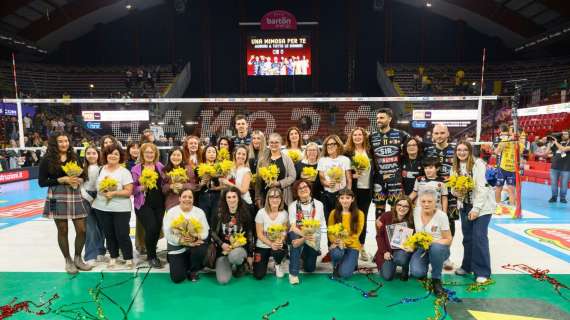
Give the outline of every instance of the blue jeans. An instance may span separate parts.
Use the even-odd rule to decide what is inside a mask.
[[[559,194],[561,199],[565,199],[567,194],[568,184],[570,175],[570,171],[563,171],[555,169],[550,169],[550,177],[551,183],[552,197],[556,199]],[[560,194],[559,191],[558,182],[560,179]]]
[[[489,278],[491,274],[490,259],[488,233],[488,226],[492,215],[490,214],[481,216],[473,221],[468,220],[467,217],[473,206],[469,204],[465,204],[461,211],[461,225],[463,236],[464,255],[461,268],[468,272],[473,272],[478,277],[484,277]]]
[[[300,263],[301,259],[303,260],[304,270],[306,272],[314,272],[316,268],[316,262],[320,252],[316,251],[311,247],[306,244],[304,244],[296,248],[291,245],[290,248],[289,274],[294,276],[298,276],[300,269]],[[290,240],[300,239],[300,236],[293,232],[289,232],[288,236]]]
[[[393,279],[395,275],[397,266],[402,266],[402,274],[409,274],[409,265],[410,259],[412,254],[403,250],[393,250],[392,255],[392,260],[385,260],[383,264],[380,269],[380,274],[385,280],[389,281]]]
[[[350,248],[341,249],[337,247],[330,250],[330,255],[333,267],[338,267],[338,273],[341,278],[346,278],[350,277],[353,273],[357,265],[359,252],[358,250]]]
[[[441,279],[441,275],[444,261],[450,256],[450,250],[449,246],[437,243],[433,243],[427,252],[420,248],[413,253],[410,262],[410,273],[412,277],[419,278],[423,278],[427,276],[428,271],[428,267],[431,263],[432,269],[431,279]]]
[[[85,249],[84,260],[87,261],[91,260],[96,259],[98,255],[105,255],[106,251],[105,244],[105,237],[103,231],[103,227],[98,216],[94,211],[95,210],[90,210],[88,215],[86,219],[86,236]]]

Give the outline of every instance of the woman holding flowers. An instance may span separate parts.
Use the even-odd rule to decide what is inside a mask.
[[[249,150],[249,166],[252,172],[256,172],[257,168],[257,164],[260,156],[264,154],[266,149],[266,145],[267,145],[265,136],[263,132],[259,130],[254,130],[252,133],[252,143],[248,146]]]
[[[290,242],[290,248],[289,282],[294,285],[299,283],[299,273],[302,259],[305,272],[311,272],[315,271],[317,258],[320,254],[320,248],[321,230],[326,230],[326,223],[323,204],[312,197],[311,184],[309,181],[302,179],[296,181],[293,186],[293,191],[296,200],[291,203],[288,208],[290,230],[288,234]],[[312,225],[309,227],[305,226]]]
[[[264,202],[268,188],[278,187],[283,190],[283,197],[286,205],[292,202],[291,185],[294,183],[296,175],[295,167],[293,162],[286,153],[282,152],[281,148],[282,140],[281,136],[277,133],[272,133],[269,137],[269,150],[264,153],[261,157],[258,164],[257,170],[256,189],[255,194],[257,207],[261,208],[265,205]],[[264,181],[261,168],[267,169],[270,167],[276,167],[277,175],[265,180]]]
[[[343,147],[341,139],[336,135],[329,135],[323,142],[323,146],[322,157],[319,159],[317,167],[319,174],[320,181],[324,188],[322,199],[327,220],[332,210],[334,209],[339,190],[346,188],[350,189],[352,186],[352,179],[350,159],[343,155]]]
[[[170,267],[170,274],[171,280],[175,283],[179,283],[187,279],[196,282],[199,278],[197,272],[203,268],[203,262],[207,252],[207,241],[210,229],[205,214],[200,208],[193,206],[193,193],[191,189],[183,188],[179,193],[179,204],[169,209],[166,214],[163,223],[163,230],[167,243],[167,248],[168,252],[167,257]]]
[[[84,205],[79,187],[83,181],[82,172],[66,173],[62,166],[72,166],[73,162],[77,168],[77,156],[70,144],[70,139],[68,135],[62,132],[56,132],[48,140],[48,146],[46,154],[40,162],[38,182],[40,187],[49,187],[43,213],[44,217],[54,219],[58,232],[58,243],[65,260],[65,271],[73,275],[79,270],[88,270],[92,268],[83,262],[81,255],[85,242],[86,231],[85,220],[88,214],[88,208]],[[68,220],[72,220],[76,231],[74,259],[70,257],[68,238]]]
[[[231,156],[232,152],[233,154],[234,147],[232,139],[224,136],[225,137],[220,137],[217,142],[218,153],[219,151],[220,153],[221,149],[225,149],[227,150],[227,154]],[[226,160],[230,160],[232,159],[228,159]]]
[[[319,179],[318,174],[317,166],[318,162],[320,156],[319,147],[315,142],[309,142],[305,147],[303,154],[303,159],[295,164],[296,174],[297,174],[296,178],[297,180],[302,179],[308,180],[312,185],[312,193],[315,198],[319,199],[322,191],[322,186]],[[292,195],[295,197],[295,194]]]
[[[358,208],[367,216],[372,199],[372,187],[373,177],[372,179],[373,170],[371,170],[371,158],[369,154],[370,147],[369,144],[368,133],[364,128],[356,127],[349,135],[344,148],[344,155],[351,159],[352,179],[352,189],[355,195]],[[368,261],[368,256],[364,248],[367,224],[365,219],[363,231],[360,236],[359,241],[363,245],[360,254],[360,259],[364,261]]]
[[[159,152],[156,146],[152,143],[144,143],[140,149],[140,160],[138,164],[133,167],[131,171],[134,183],[134,202],[135,212],[141,223],[145,231],[145,245],[147,252],[147,259],[151,267],[156,268],[162,268],[162,263],[158,258],[156,252],[157,243],[159,238],[165,211],[165,199],[161,187],[164,180],[163,165],[159,161]]]
[[[421,233],[433,239],[426,249],[418,246],[413,253],[410,262],[410,273],[412,277],[419,278],[426,278],[430,264],[432,269],[431,275],[434,291],[439,296],[445,293],[441,283],[441,274],[444,261],[450,256],[450,247],[452,240],[448,218],[446,213],[436,208],[436,192],[432,190],[426,190],[419,194],[419,202],[420,208],[414,211],[414,224],[416,233]],[[413,248],[408,249],[413,251]]]
[[[255,227],[257,236],[253,267],[253,274],[256,279],[260,280],[266,275],[269,258],[272,256],[275,262],[275,276],[281,279],[284,275],[284,266],[281,265],[286,253],[285,246],[285,240],[288,229],[288,215],[284,208],[283,192],[278,188],[271,188],[267,193],[267,197],[265,203],[265,207],[259,210],[255,218]]]
[[[251,171],[249,167],[248,160],[248,147],[244,145],[240,145],[235,148],[233,157],[235,161],[234,162],[234,167],[230,175],[233,179],[224,178],[220,178],[220,183],[221,183],[227,186],[234,186],[240,190],[242,199],[247,205],[250,209],[251,215],[255,214],[256,210],[254,210],[253,203],[249,190],[251,182],[252,176]]]
[[[347,278],[352,275],[358,263],[358,255],[362,246],[359,240],[360,233],[363,231],[364,221],[364,213],[357,207],[353,191],[349,189],[343,189],[338,192],[338,196],[335,209],[331,213],[328,219],[328,236],[331,244],[329,248],[333,269],[333,277]]]
[[[198,188],[200,191],[199,201],[198,205],[205,213],[207,218],[211,226],[214,217],[217,213],[220,200],[220,193],[223,188],[220,183],[216,173],[215,167],[218,154],[218,149],[214,146],[211,145],[204,148],[202,156],[204,162],[198,165],[197,171],[199,179],[199,183]]]
[[[294,163],[298,163],[302,158],[303,154],[302,152],[303,146],[303,142],[301,138],[301,132],[299,128],[295,127],[290,127],[287,132],[285,139],[285,150]]]
[[[400,278],[403,281],[407,281],[409,276],[409,264],[411,253],[404,250],[390,247],[390,239],[387,230],[387,226],[398,223],[399,224],[404,223],[407,228],[413,229],[413,205],[411,199],[406,196],[402,195],[396,201],[390,212],[386,212],[379,217],[376,221],[376,239],[378,250],[375,257],[375,261],[380,274],[385,280],[390,281],[394,278],[397,266],[402,267],[402,272]]]
[[[92,205],[94,213],[99,217],[102,223],[107,245],[111,258],[108,265],[110,269],[116,268],[120,248],[124,260],[126,260],[128,268],[134,268],[133,257],[133,249],[130,237],[130,221],[132,205],[130,197],[133,190],[133,177],[127,169],[121,166],[124,158],[124,154],[118,145],[112,144],[102,150],[102,162],[103,166],[97,178],[97,196]]]
[[[219,208],[219,212],[213,222],[212,239],[216,243],[218,254],[215,265],[216,275],[217,281],[221,284],[226,284],[232,279],[232,273],[236,277],[240,277],[244,275],[246,270],[246,264],[252,265],[253,259],[253,251],[254,247],[253,236],[253,223],[248,209],[242,199],[240,191],[235,187],[230,187],[223,192]],[[233,273],[232,266],[236,267]]]
[[[95,145],[88,145],[85,150],[85,160],[83,168],[83,172],[85,172],[85,180],[81,187],[81,193],[84,200],[89,209],[89,213],[86,219],[86,234],[85,253],[84,258],[87,263],[92,265],[97,262],[105,262],[105,255],[106,251],[105,244],[105,238],[103,232],[103,226],[98,216],[91,210],[91,206],[97,194],[97,178],[101,169],[99,165],[100,161],[100,153]]]
[[[180,195],[182,190],[187,189],[194,189],[196,186],[196,178],[191,164],[189,164],[184,160],[183,151],[180,147],[173,147],[169,152],[167,165],[163,168],[164,178],[162,186],[162,191],[165,197],[165,209],[167,210],[179,204]]]
[[[472,147],[470,143],[465,141],[460,141],[456,147],[451,176],[461,176],[470,177],[472,181],[473,187],[471,191],[456,187],[451,189],[453,194],[462,202],[462,208],[460,209],[463,238],[464,255],[461,267],[454,272],[459,275],[474,273],[477,283],[483,283],[487,281],[491,275],[489,245],[488,236],[488,226],[493,212],[495,212],[496,204],[493,191],[493,187],[488,184],[485,176],[486,170],[486,164],[482,159],[474,157]]]

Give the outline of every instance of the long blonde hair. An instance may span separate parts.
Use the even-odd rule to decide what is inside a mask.
[[[265,136],[263,132],[259,130],[255,130],[251,133],[252,139],[256,135],[260,137],[261,141],[259,150],[258,151],[258,155],[262,155],[264,152],[266,148],[266,144],[267,144]],[[254,159],[255,157],[255,151],[253,146],[253,142],[251,143],[250,143],[248,147],[249,149],[249,159]]]

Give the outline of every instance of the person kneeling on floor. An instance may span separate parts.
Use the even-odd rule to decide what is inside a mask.
[[[419,278],[427,278],[429,264],[432,268],[431,276],[434,288],[434,293],[439,296],[445,294],[441,282],[441,275],[444,261],[450,256],[450,247],[452,240],[448,218],[444,212],[436,208],[436,192],[432,190],[424,190],[419,197],[419,205],[421,206],[414,211],[414,224],[416,232],[425,232],[433,237],[433,241],[427,251],[420,247],[413,252],[410,263],[410,273],[412,277]]]
[[[170,265],[170,274],[171,280],[175,283],[179,283],[187,279],[196,282],[199,278],[198,271],[202,269],[208,246],[209,226],[204,212],[200,208],[193,206],[194,196],[192,190],[188,189],[183,189],[180,193],[179,197],[180,203],[167,211],[163,221],[163,230],[167,243],[167,259]]]
[[[215,264],[216,277],[219,284],[226,284],[231,280],[232,276],[236,277],[240,277],[244,275],[253,262],[253,253],[254,249],[252,221],[248,207],[241,197],[241,193],[238,188],[231,186],[222,193],[218,213],[213,221],[212,240],[216,243],[217,251],[217,258]]]
[[[363,230],[364,222],[364,213],[358,209],[353,192],[349,189],[344,189],[339,191],[335,209],[331,213],[328,220],[329,239],[331,243],[329,248],[333,269],[333,277],[338,278],[347,278],[352,275],[358,263],[358,257],[361,247],[359,239],[360,234]],[[336,224],[341,224],[346,233],[346,236],[336,236],[330,231]]]
[[[275,264],[275,276],[281,279],[284,275],[282,262],[286,254],[285,238],[288,227],[288,215],[284,208],[284,203],[283,192],[278,188],[271,188],[267,193],[265,203],[265,207],[259,210],[255,219],[257,238],[254,257],[253,270],[254,277],[259,280],[263,279],[267,272],[269,258],[273,257]]]

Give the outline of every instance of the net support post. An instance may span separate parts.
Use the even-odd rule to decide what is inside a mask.
[[[24,128],[22,110],[22,104],[20,99],[16,99],[17,113],[18,126],[19,140],[19,145],[20,149],[25,147],[24,134]]]

